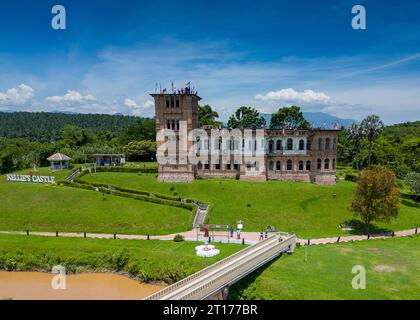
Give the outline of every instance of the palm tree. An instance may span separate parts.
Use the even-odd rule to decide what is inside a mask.
[[[371,162],[371,156],[372,144],[375,139],[383,130],[384,129],[384,125],[379,116],[375,115],[369,115],[362,121],[360,126],[364,137],[367,138],[369,144],[368,157],[368,163],[370,166]]]

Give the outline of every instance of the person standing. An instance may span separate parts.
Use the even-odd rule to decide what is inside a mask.
[[[230,237],[233,238],[234,229],[233,226],[231,226],[230,231]]]

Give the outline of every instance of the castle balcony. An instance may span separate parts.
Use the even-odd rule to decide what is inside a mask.
[[[308,150],[272,150],[274,151],[269,151],[266,153],[270,156],[291,156],[306,155],[308,154]]]

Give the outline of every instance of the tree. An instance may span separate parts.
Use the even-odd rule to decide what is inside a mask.
[[[409,186],[411,191],[414,195],[416,200],[418,200],[418,196],[420,195],[420,173],[416,172],[410,172],[406,175],[405,180],[405,181]]]
[[[140,120],[135,124],[129,125],[126,131],[124,131],[120,140],[120,143],[124,145],[131,141],[135,141],[150,140],[154,141],[156,137],[156,124],[155,119],[149,119],[145,118]]]
[[[360,124],[359,124],[355,122],[347,129],[347,139],[351,142],[353,146],[355,151],[355,155],[356,169],[360,169],[360,159],[359,159],[361,147],[362,142],[364,138],[363,132]]]
[[[227,124],[228,128],[253,129],[260,128],[265,125],[266,121],[265,121],[264,117],[260,116],[258,111],[251,107],[241,106],[243,107],[238,108],[233,115],[231,115]]]
[[[379,134],[383,131],[384,127],[384,125],[379,116],[375,115],[370,115],[361,121],[361,130],[363,135],[368,141],[368,165],[372,164],[371,163],[372,145],[373,142]]]
[[[400,198],[400,191],[396,184],[396,178],[394,173],[386,167],[380,166],[371,166],[368,168],[361,171],[351,205],[351,208],[355,215],[361,218],[365,225],[366,233],[369,233],[369,228],[372,221],[383,221],[388,222],[392,218],[397,217],[399,208]]]
[[[208,125],[215,126],[220,126],[221,122],[216,121],[215,119],[219,117],[218,113],[212,109],[210,105],[206,105],[202,106],[199,106],[199,122],[200,126]]]
[[[81,128],[77,126],[73,125],[65,125],[63,128],[63,139],[70,145],[77,146],[81,146],[86,145],[86,144],[95,142],[97,138],[92,129],[88,128]]]
[[[124,147],[123,148],[123,152],[127,155],[129,160],[140,161],[150,161],[152,157],[154,157],[156,153],[156,142],[148,140],[143,140],[145,141],[134,141],[130,142]]]
[[[287,125],[288,128],[301,128],[305,129],[310,127],[309,122],[304,118],[303,114],[300,110],[300,107],[296,106],[287,107],[279,108],[278,111],[271,116],[270,127],[272,129],[278,129],[282,128]]]

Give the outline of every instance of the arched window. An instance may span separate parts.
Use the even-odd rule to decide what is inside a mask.
[[[281,163],[282,162],[278,161],[276,163],[276,169],[277,171],[281,171]]]
[[[304,144],[305,144],[303,139],[302,138],[299,142],[299,150],[304,150]]]
[[[336,138],[333,138],[333,142],[332,149],[334,152],[336,149]]]
[[[309,171],[311,170],[311,162],[309,159],[306,163],[306,170]]]
[[[303,171],[304,169],[304,162],[303,161],[299,161],[299,168],[298,166],[299,170],[299,171]]]
[[[272,153],[274,150],[274,142],[275,141],[271,140],[269,142],[269,153]]]
[[[323,140],[324,139],[320,138],[318,140],[318,150],[323,150]]]
[[[321,167],[322,163],[321,159],[317,159],[317,169],[320,170],[321,170]]]
[[[328,158],[324,160],[324,168],[325,170],[329,170],[329,165],[330,161]]]
[[[293,170],[293,164],[292,160],[288,159],[290,160],[287,160],[287,170]]]
[[[287,138],[287,150],[293,150],[293,141],[290,137],[288,140]]]
[[[309,139],[307,139],[306,144],[306,149],[310,151],[311,149],[311,140]]]
[[[335,170],[336,168],[336,159],[334,159],[336,158],[332,159],[332,169]]]
[[[277,150],[281,150],[282,148],[282,141],[281,140],[277,140],[276,144],[276,148]]]
[[[326,138],[325,145],[325,150],[330,150],[330,142],[331,142],[330,138]]]
[[[273,171],[274,167],[274,163],[275,162],[271,161],[269,163],[269,171]]]

